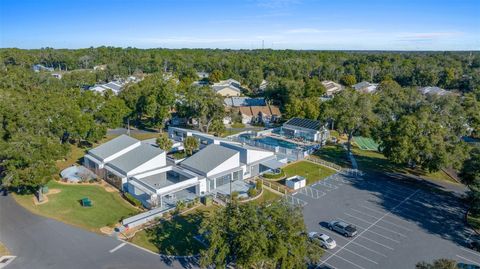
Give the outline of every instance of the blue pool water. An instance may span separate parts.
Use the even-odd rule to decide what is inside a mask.
[[[291,149],[295,149],[300,146],[294,143],[278,139],[271,137],[264,137],[257,140],[258,141],[265,144],[273,146],[278,146]]]
[[[251,135],[245,134],[241,135],[240,136],[249,140],[253,140],[260,143],[275,147],[277,146],[290,149],[295,149],[299,147],[297,144],[279,139],[278,139],[271,137],[264,137],[256,139],[251,137]]]

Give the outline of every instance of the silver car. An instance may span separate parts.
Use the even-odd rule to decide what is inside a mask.
[[[327,235],[322,233],[314,232],[310,232],[309,234],[308,232],[308,237],[313,241],[317,242],[319,245],[327,249],[332,249],[336,247],[336,243],[335,240],[334,240]]]
[[[345,236],[346,237],[354,237],[356,234],[357,236],[357,230],[355,226],[349,224],[342,221],[333,221],[328,224],[329,229],[337,232]]]

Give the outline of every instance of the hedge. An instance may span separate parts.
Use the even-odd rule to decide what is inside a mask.
[[[130,193],[124,193],[124,196],[128,202],[129,201],[132,205],[139,207],[142,207],[142,204],[137,198],[133,197]]]

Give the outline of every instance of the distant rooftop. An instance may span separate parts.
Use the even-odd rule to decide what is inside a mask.
[[[228,97],[224,99],[224,104],[227,106],[231,107],[250,106],[264,106],[266,105],[265,98],[259,98],[241,97]]]

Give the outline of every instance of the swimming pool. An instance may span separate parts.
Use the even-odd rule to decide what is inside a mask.
[[[291,142],[266,136],[268,137],[264,137],[256,140],[258,141],[265,144],[272,146],[279,146],[284,148],[295,149],[301,146],[298,146],[300,145]]]
[[[302,148],[300,145],[287,141],[268,136],[260,138],[254,138],[249,134],[241,134],[240,137],[260,143],[270,146],[276,147],[280,147],[289,149],[293,149]]]

